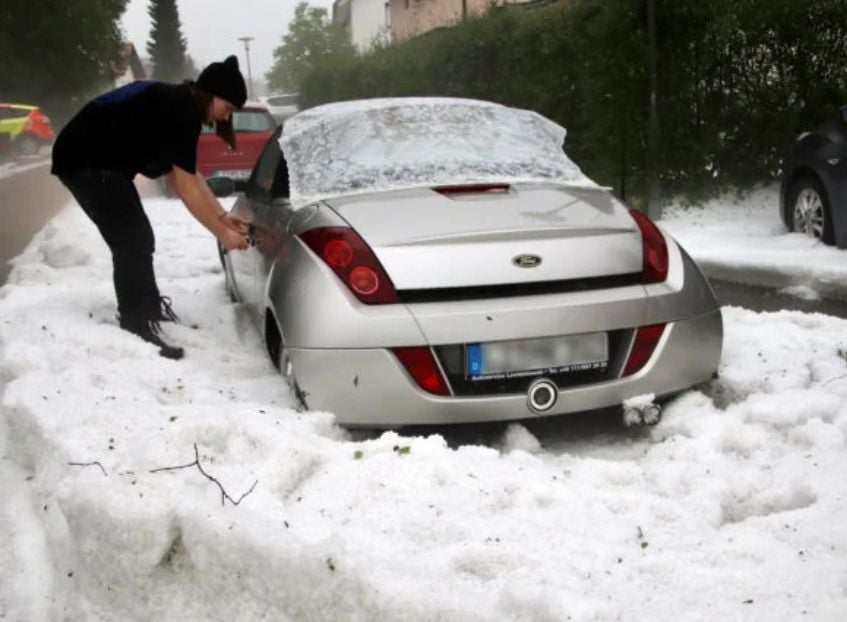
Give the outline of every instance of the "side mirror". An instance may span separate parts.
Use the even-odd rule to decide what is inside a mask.
[[[220,176],[217,176],[206,179],[207,183],[212,192],[215,196],[220,198],[227,197],[235,193],[236,188],[235,183],[233,180],[227,177]]]

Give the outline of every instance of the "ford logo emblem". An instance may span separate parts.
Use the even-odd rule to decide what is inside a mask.
[[[539,256],[531,254],[522,254],[513,258],[512,261],[513,265],[522,268],[533,268],[539,266],[542,262],[542,258]]]

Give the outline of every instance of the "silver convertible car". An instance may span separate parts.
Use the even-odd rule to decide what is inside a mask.
[[[247,307],[263,333],[268,352],[306,408],[334,412],[341,425],[375,427],[523,419],[607,407],[650,396],[659,399],[714,377],[722,350],[722,319],[714,294],[696,265],[675,241],[640,212],[631,210],[585,176],[563,151],[565,129],[538,114],[481,101],[443,98],[396,98],[337,103],[306,110],[289,119],[266,146],[233,210],[252,223],[250,250],[221,253],[229,294]]]

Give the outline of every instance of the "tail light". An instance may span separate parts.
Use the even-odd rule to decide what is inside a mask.
[[[634,209],[629,209],[630,213],[640,230],[642,241],[642,283],[646,284],[662,282],[667,279],[668,267],[668,254],[667,247],[664,237],[655,224],[643,213]]]
[[[320,227],[303,232],[300,237],[336,274],[363,304],[394,304],[399,302],[395,288],[371,249],[352,229],[341,227]]]
[[[399,347],[392,350],[419,387],[430,393],[443,396],[450,395],[447,385],[429,347],[423,346],[421,347]]]
[[[637,330],[634,342],[623,372],[623,377],[636,373],[641,370],[651,357],[664,331],[665,324],[657,324],[653,325],[640,326]]]

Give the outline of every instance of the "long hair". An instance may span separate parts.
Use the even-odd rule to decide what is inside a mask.
[[[216,135],[226,142],[232,150],[236,150],[236,141],[232,121],[232,117],[226,121],[213,121],[206,123],[206,118],[213,100],[213,95],[197,87],[196,83],[191,80],[185,80],[185,84],[189,87],[190,92],[200,112],[205,124],[214,125]]]

